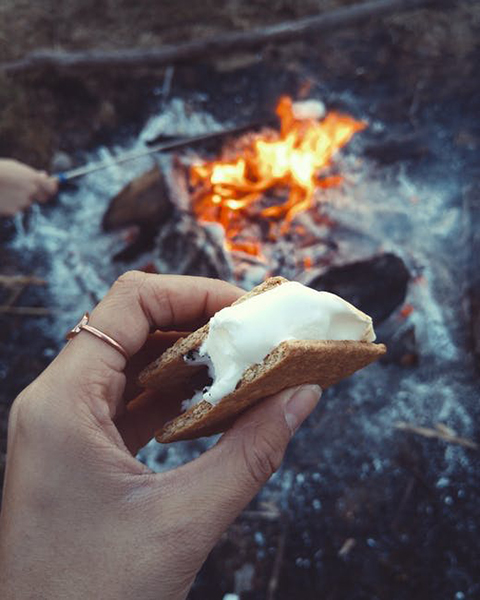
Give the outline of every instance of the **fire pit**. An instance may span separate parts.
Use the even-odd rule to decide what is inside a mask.
[[[453,104],[450,96],[423,104],[414,95],[407,104],[380,57],[363,56],[363,72],[333,75],[301,49],[288,68],[274,57],[227,73],[199,66],[176,73],[169,97],[162,99],[138,136],[82,156],[89,162],[112,159],[118,153],[139,148],[157,135],[198,135],[252,120],[270,121],[276,106],[279,122],[221,140],[215,144],[141,160],[85,177],[76,188],[63,191],[56,205],[34,209],[27,219],[18,219],[4,248],[6,269],[36,273],[47,285],[26,284],[23,306],[55,310],[25,324],[26,314],[11,312],[2,366],[8,394],[22,386],[33,372],[26,364],[34,354],[40,370],[62,345],[62,333],[98,300],[118,274],[129,268],[220,277],[249,288],[270,275],[280,274],[315,287],[335,291],[374,315],[378,338],[390,348],[386,358],[325,393],[319,408],[293,442],[283,467],[225,536],[204,567],[190,598],[221,598],[229,591],[243,598],[474,598],[480,595],[478,472],[479,378],[470,344],[472,313],[465,313],[465,300],[475,296],[470,221],[475,162],[478,158],[478,135],[472,132],[474,109],[465,99]],[[154,470],[170,469],[196,456],[213,443],[211,439],[165,446],[150,443],[139,455]],[[125,203],[149,197],[161,207],[143,220],[106,209],[114,193]],[[139,194],[121,190],[149,169],[151,178]],[[39,341],[21,353],[34,327]],[[102,220],[107,228],[129,226],[107,234],[101,228]],[[378,53],[389,44],[377,39]]]
[[[280,119],[279,131],[267,128],[232,139],[224,146],[218,159],[203,161],[197,155],[186,157],[175,169],[169,164],[158,163],[171,190],[165,192],[176,209],[174,218],[163,224],[157,242],[160,252],[158,270],[208,274],[229,279],[250,288],[267,276],[280,273],[291,278],[301,278],[306,270],[322,264],[334,244],[331,236],[328,216],[321,209],[322,202],[330,201],[324,190],[342,185],[342,176],[334,173],[333,158],[339,149],[350,141],[354,133],[365,128],[366,124],[349,116],[331,112],[325,115],[323,103],[316,101],[298,101],[294,103],[286,96],[279,101],[276,111]],[[140,197],[128,186],[112,201],[114,206],[122,199],[132,205],[132,214]],[[197,258],[203,253],[211,266],[211,271],[203,272]],[[321,111],[319,120],[312,111]],[[193,261],[193,268],[185,265]]]
[[[349,141],[355,132],[364,128],[365,124],[346,116],[330,113],[325,116],[322,102],[293,102],[290,98],[284,97],[279,101],[276,111],[281,121],[280,132],[271,131],[241,138],[231,147],[224,150],[222,159],[191,166],[190,179],[195,191],[192,198],[194,214],[202,221],[221,223],[225,231],[226,249],[243,251],[254,256],[259,256],[262,252],[260,245],[261,232],[248,238],[248,223],[257,224],[268,218],[268,239],[277,240],[288,232],[296,215],[313,207],[315,190],[340,184],[342,178],[335,176],[318,178],[318,173],[329,166],[335,152]],[[281,201],[270,196],[279,195],[277,190],[283,191],[287,198]],[[315,110],[320,113],[321,121],[315,119]],[[270,191],[269,202],[265,202]]]

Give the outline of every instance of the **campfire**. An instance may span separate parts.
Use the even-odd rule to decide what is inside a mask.
[[[35,85],[39,57],[14,63],[33,72],[11,81],[32,90],[24,101],[12,100],[20,112],[24,143],[41,138],[44,149],[58,145],[77,168],[109,163],[109,169],[92,170],[61,191],[57,202],[37,206],[17,222],[7,223],[9,240],[2,239],[3,340],[1,358],[4,424],[9,402],[62,348],[64,332],[105,295],[113,281],[127,269],[224,279],[247,290],[274,274],[341,296],[373,317],[378,340],[389,347],[385,359],[334,388],[325,390],[321,403],[291,444],[284,464],[259,497],[251,503],[209,559],[192,598],[223,597],[228,593],[261,598],[384,597],[479,598],[480,515],[478,497],[480,325],[480,281],[477,256],[480,248],[478,93],[478,2],[430,3],[430,8],[400,15],[413,1],[385,0],[361,3],[361,11],[392,5],[389,18],[371,18],[341,31],[327,16],[323,30],[308,38],[296,28],[277,26],[282,14],[311,15],[313,3],[225,3],[226,9],[198,7],[199,19],[172,10],[142,43],[142,51],[121,55],[137,62],[93,75],[113,52],[84,53],[91,66],[74,79],[70,52],[59,70],[41,67],[42,86]],[[170,470],[190,460],[212,444],[200,440],[169,447],[149,445],[140,458],[152,470]],[[297,43],[271,42],[250,51],[245,43],[259,36],[250,16],[262,10],[268,33],[295,35]],[[148,39],[182,43],[165,49],[166,69],[132,68],[143,57],[152,60]],[[227,10],[230,26],[223,31],[234,52],[229,57],[217,48]],[[358,16],[360,4],[337,0],[332,7]],[[8,117],[5,150],[19,139]],[[38,109],[36,122],[28,108],[43,99],[48,111]],[[66,92],[49,95],[49,81]],[[190,41],[190,23],[203,39]],[[161,144],[172,145],[168,151],[150,153]],[[179,63],[171,62],[174,48],[181,51]],[[134,161],[119,162],[131,153],[141,157]],[[214,53],[202,56],[198,42]],[[65,35],[59,53],[69,50]]]
[[[261,219],[268,224],[268,236],[271,240],[288,231],[296,215],[321,203],[322,197],[316,193],[322,189],[340,185],[343,177],[329,173],[336,152],[348,143],[355,133],[364,129],[367,123],[336,112],[324,113],[323,105],[315,101],[294,103],[290,97],[284,96],[279,100],[276,111],[280,121],[280,132],[270,129],[244,135],[225,147],[217,160],[200,162],[191,166],[189,175],[193,191],[192,202],[194,212],[201,222],[219,222],[225,230],[225,244],[228,250],[239,250],[255,256],[261,256],[261,243],[251,235],[251,230],[246,227],[249,221]]]

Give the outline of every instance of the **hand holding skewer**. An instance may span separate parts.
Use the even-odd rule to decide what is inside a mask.
[[[0,217],[7,217],[15,215],[18,212],[28,208],[34,202],[45,202],[57,193],[58,186],[58,179],[50,176],[44,171],[40,171],[26,165],[16,160],[10,159],[0,159]]]

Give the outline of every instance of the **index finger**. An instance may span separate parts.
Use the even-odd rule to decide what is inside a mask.
[[[147,274],[142,272],[132,271],[121,276],[92,313],[89,324],[119,343],[131,358],[146,343],[150,330],[185,330],[192,321],[207,321],[209,317],[222,308],[230,304],[245,292],[224,281],[198,277]],[[114,416],[122,399],[125,385],[124,369],[126,360],[120,352],[89,332],[81,331],[71,341],[49,369],[55,378],[57,388],[62,381],[71,397],[71,388],[100,397],[110,406],[110,416]]]
[[[94,310],[90,319],[90,324],[115,340],[123,346],[129,356],[133,356],[144,344],[150,331],[155,329],[170,330],[186,330],[193,322],[206,321],[216,312],[225,306],[229,305],[245,292],[241,289],[223,281],[206,278],[174,275],[160,275],[131,271],[120,277],[105,297]],[[105,358],[107,351],[112,356],[123,358],[116,350],[88,333],[83,333],[70,342],[71,347],[85,354],[85,360],[91,362],[99,352]]]

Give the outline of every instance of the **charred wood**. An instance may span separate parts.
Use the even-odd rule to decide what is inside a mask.
[[[112,258],[113,262],[129,262],[134,260],[142,254],[151,250],[155,244],[155,239],[158,232],[157,227],[143,227],[140,229],[137,228],[134,232],[129,232],[128,239],[126,246],[116,253]]]
[[[169,218],[172,212],[173,208],[163,176],[158,168],[154,167],[131,181],[115,196],[111,200],[102,222],[103,230],[110,231],[133,225],[137,225],[141,228],[157,227]]]
[[[185,275],[193,275],[230,280],[232,272],[232,264],[223,246],[223,235],[218,228],[212,229],[208,226],[204,226],[197,222],[196,218],[188,213],[178,211],[160,230],[155,241],[157,257],[154,262],[156,268],[159,273],[172,272]]]
[[[372,316],[374,323],[378,323],[385,320],[391,314],[404,302],[410,275],[402,259],[392,253],[385,253],[371,258],[367,260],[355,262],[330,269],[307,284],[316,289],[335,293],[353,304],[363,311]]]
[[[111,201],[102,221],[103,230],[108,231],[115,230],[131,226],[137,226],[136,233],[129,242],[127,246],[113,257],[113,261],[129,261],[134,259],[142,253],[152,248],[159,228],[164,223],[171,217],[173,210],[173,205],[170,199],[168,187],[160,170],[156,166],[128,183]]]
[[[403,136],[394,138],[390,137],[367,145],[363,151],[364,155],[383,165],[388,165],[400,161],[419,160],[428,155],[430,151],[424,139],[416,134],[408,134]]]

